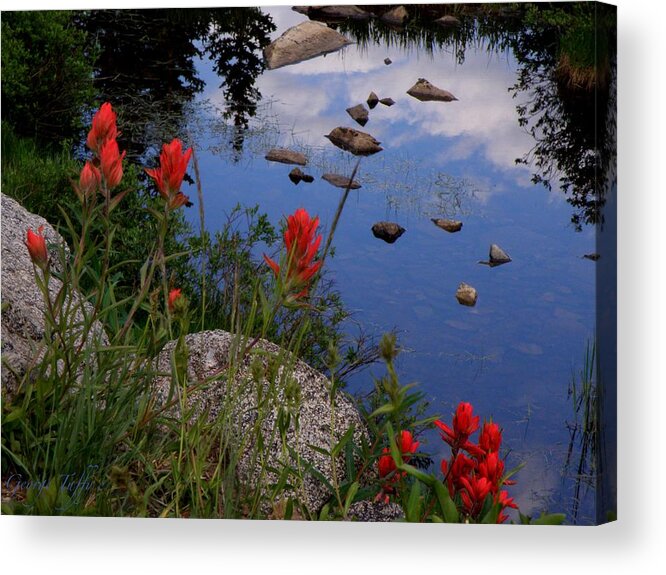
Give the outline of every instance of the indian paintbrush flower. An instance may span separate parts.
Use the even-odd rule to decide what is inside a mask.
[[[480,416],[473,416],[473,409],[470,403],[461,402],[457,408],[453,418],[453,429],[446,424],[439,420],[435,421],[435,425],[440,429],[442,439],[448,443],[454,449],[465,448],[469,436],[478,429]]]
[[[91,161],[87,161],[82,170],[80,175],[78,184],[74,183],[74,189],[81,201],[94,195],[100,187],[101,183],[101,172]]]
[[[176,302],[181,296],[182,290],[179,288],[175,288],[170,291],[168,297],[168,305],[169,311],[173,312],[175,308]]]
[[[160,194],[166,201],[169,209],[176,209],[189,202],[189,197],[179,191],[187,169],[188,164],[193,152],[192,148],[183,152],[182,142],[178,139],[174,139],[170,144],[164,144],[160,156],[160,167],[145,170],[148,175],[153,178]]]
[[[283,267],[264,254],[265,261],[271,268],[277,278],[282,277],[287,291],[295,300],[308,294],[311,280],[321,267],[322,261],[313,262],[322,240],[322,235],[316,235],[319,219],[318,217],[311,218],[306,209],[300,208],[287,218],[287,226],[283,237],[287,253],[286,266]]]
[[[38,232],[34,233],[31,229],[28,229],[27,234],[27,238],[25,244],[28,250],[30,257],[34,264],[43,269],[48,265],[48,254],[43,233],[44,226],[43,225],[38,228]]]
[[[111,104],[107,102],[103,104],[94,116],[92,122],[92,126],[87,137],[87,145],[95,154],[100,154],[103,144],[110,140],[115,140],[118,134],[116,123],[116,114],[113,110]]]
[[[126,153],[125,151],[120,153],[116,139],[108,139],[102,146],[99,153],[100,157],[101,171],[104,177],[108,191],[114,188],[120,183],[123,174],[122,161]]]

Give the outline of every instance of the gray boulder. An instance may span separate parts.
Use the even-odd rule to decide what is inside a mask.
[[[297,63],[339,50],[352,42],[336,31],[322,23],[311,21],[306,21],[289,29],[264,49],[264,58],[267,69],[271,70]]]
[[[46,348],[45,333],[45,319],[46,307],[43,296],[36,283],[34,267],[25,244],[28,228],[37,233],[41,225],[49,253],[49,268],[56,273],[64,271],[60,253],[62,247],[66,258],[69,253],[64,240],[45,219],[26,210],[16,201],[2,193],[1,203],[2,244],[1,249],[2,273],[2,316],[1,327],[2,349],[2,387],[7,399],[11,399],[22,376],[40,360]],[[84,333],[81,305],[90,313],[92,308],[75,293],[71,300],[66,300],[63,307],[72,309],[71,330],[68,335],[77,346],[81,344],[81,354],[86,353],[88,346],[108,343],[100,323],[93,324],[91,331]],[[49,283],[50,298],[53,302],[62,287],[62,282],[51,275]]]
[[[237,473],[239,480],[246,485],[256,486],[262,468],[252,455],[256,450],[259,433],[265,445],[263,451],[266,467],[280,468],[282,464],[295,466],[296,462],[292,456],[284,453],[279,433],[273,433],[276,428],[279,407],[291,404],[294,412],[298,413],[299,425],[297,432],[292,416],[286,435],[287,445],[293,447],[302,459],[310,464],[330,482],[333,472],[330,458],[316,449],[331,450],[331,440],[336,444],[350,427],[354,426],[354,440],[359,441],[367,435],[362,418],[351,400],[342,391],[336,394],[333,421],[329,396],[330,380],[300,360],[295,360],[274,344],[261,339],[246,357],[236,362],[231,381],[226,382],[227,366],[236,354],[236,337],[222,329],[187,335],[184,341],[189,348],[188,380],[206,382],[202,388],[188,395],[187,400],[195,415],[206,413],[210,421],[219,416],[227,418],[236,429],[237,443],[229,447],[240,452]],[[159,405],[164,405],[168,396],[171,383],[171,355],[177,342],[169,342],[156,359],[156,367],[160,375],[153,381]],[[323,483],[312,475],[306,473],[303,488],[299,495],[311,513],[317,513],[330,496]],[[268,470],[262,481],[264,486],[276,482],[277,475]],[[275,386],[276,402],[266,402],[271,386]],[[346,468],[341,454],[338,463],[340,472]],[[287,361],[293,362],[293,368],[288,370],[281,367]],[[174,406],[172,414],[180,418],[180,408]]]
[[[437,24],[443,27],[456,27],[460,25],[460,20],[454,16],[450,15],[445,15],[433,21]]]
[[[348,187],[351,189],[358,189],[362,187],[357,181],[353,180],[350,181],[350,178],[342,175],[330,173],[326,173],[322,175],[322,179],[323,179],[333,185],[333,186],[345,189]]]
[[[332,6],[295,6],[291,9],[314,19],[322,20],[328,22],[340,22],[346,20],[367,21],[373,16],[373,14],[355,5],[334,5]]]
[[[421,101],[442,101],[446,102],[458,100],[453,94],[445,90],[439,88],[430,83],[429,81],[421,77],[406,93]]]
[[[396,26],[400,27],[404,25],[409,18],[409,15],[405,7],[401,5],[394,8],[385,13],[380,16],[380,20],[390,25]]]
[[[379,99],[376,93],[372,92],[368,95],[367,101],[366,101],[370,109],[374,109],[377,105],[379,103]]]
[[[337,127],[325,136],[336,146],[355,155],[365,156],[377,153],[384,149],[379,146],[380,142],[367,133],[350,128],[342,127]]]
[[[307,165],[307,159],[305,155],[301,153],[283,148],[276,148],[269,150],[265,156],[265,160],[288,164],[295,164],[303,166]]]
[[[379,501],[369,501],[359,501],[351,505],[348,511],[348,517],[350,521],[369,522],[392,522],[404,519],[404,514],[402,508],[396,503],[392,502],[386,503]]]
[[[395,102],[392,98],[388,97],[390,98],[383,98],[379,100],[381,104],[382,104],[389,107],[395,104]]]

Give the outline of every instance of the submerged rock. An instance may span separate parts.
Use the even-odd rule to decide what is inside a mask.
[[[512,261],[508,254],[497,245],[493,243],[490,248],[489,255],[489,261],[479,261],[478,263],[490,266],[491,267],[495,267]]]
[[[266,160],[288,164],[295,164],[303,166],[307,165],[307,158],[302,153],[282,148],[276,148],[269,150],[265,157]]]
[[[377,105],[379,103],[379,99],[377,95],[373,92],[371,92],[366,101],[370,109],[374,109]]]
[[[393,243],[406,231],[403,227],[396,223],[392,222],[381,221],[376,223],[372,226],[372,232],[374,236],[388,243]]]
[[[378,101],[382,104],[389,107],[395,104],[395,101],[391,98],[383,98]]]
[[[463,225],[462,222],[454,220],[439,218],[433,218],[431,221],[437,226],[446,231],[452,233],[460,231]]]
[[[303,181],[307,183],[311,183],[314,181],[314,177],[305,173],[299,168],[294,168],[289,174],[289,178],[295,185]]]
[[[384,63],[385,65],[389,65],[392,64],[392,60],[388,57],[384,59]]]
[[[348,187],[351,189],[358,189],[362,187],[357,181],[351,181],[350,185],[350,178],[345,176],[340,175],[331,173],[326,173],[322,175],[322,179],[328,182],[334,186],[345,189]]]
[[[388,24],[398,26],[403,26],[409,18],[409,14],[404,6],[400,5],[392,9],[385,13],[380,16],[380,20]]]
[[[368,121],[369,117],[369,113],[367,108],[361,104],[346,109],[347,113],[358,123],[363,127]]]
[[[589,254],[584,254],[583,257],[584,258],[594,261],[596,261],[600,259],[601,255],[597,253],[591,253]]]
[[[461,282],[458,287],[455,295],[458,302],[462,305],[469,306],[471,307],[475,305],[477,300],[477,292],[475,288],[463,282]]]
[[[430,83],[429,81],[421,77],[406,93],[421,101],[442,101],[446,102],[458,100],[453,94],[445,90],[439,88]]]
[[[384,150],[378,145],[381,143],[369,134],[351,128],[341,127],[337,127],[325,136],[336,146],[355,155],[367,156]]]
[[[336,31],[322,23],[310,21],[306,21],[289,29],[263,50],[266,68],[270,70],[293,64],[339,50],[352,42]]]

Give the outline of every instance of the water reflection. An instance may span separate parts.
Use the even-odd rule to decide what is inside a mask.
[[[202,9],[93,10],[81,19],[83,24],[95,41],[98,52],[96,86],[101,99],[112,101],[122,112],[124,143],[130,155],[141,155],[147,146],[183,134],[185,127],[185,106],[204,89],[204,83],[199,77],[196,64],[199,57],[210,58],[219,77],[226,102],[222,116],[233,123],[234,130],[229,143],[237,153],[243,149],[244,130],[248,127],[249,119],[255,116],[261,95],[256,86],[256,78],[264,69],[260,50],[268,44],[269,35],[275,28],[270,18],[259,9],[201,8]]]

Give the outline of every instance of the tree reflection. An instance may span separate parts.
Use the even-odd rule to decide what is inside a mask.
[[[195,58],[208,57],[213,60],[215,72],[219,75],[226,105],[223,116],[236,127],[232,144],[239,154],[243,146],[243,130],[254,115],[261,95],[255,85],[256,79],[264,69],[260,51],[269,43],[269,35],[275,27],[270,18],[256,8],[212,8],[208,9],[94,10],[82,15],[81,22],[94,39],[98,53],[96,81],[100,99],[112,101],[122,112],[124,143],[129,154],[140,155],[149,143],[159,142],[183,134],[186,106],[205,86],[197,72]]]
[[[615,119],[615,7],[592,4],[570,5],[530,17],[530,24],[516,40],[512,47],[520,66],[517,83],[513,86],[514,96],[523,91],[529,95],[528,102],[517,107],[520,125],[526,127],[536,142],[530,153],[516,161],[538,168],[531,180],[551,188],[555,180],[575,210],[571,220],[578,231],[584,224],[599,225],[603,223],[602,209],[605,201],[604,175],[615,161],[614,129]]]

